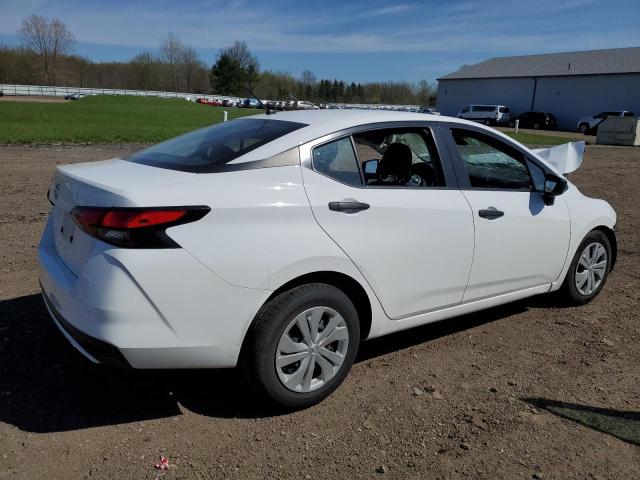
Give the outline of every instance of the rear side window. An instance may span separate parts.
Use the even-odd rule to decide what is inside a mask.
[[[362,182],[357,160],[354,152],[350,137],[346,137],[317,147],[313,149],[313,166],[315,170],[333,179],[345,184],[355,186],[361,186]]]
[[[510,111],[509,107],[499,107],[499,112],[504,113],[509,113]]]
[[[268,119],[240,119],[203,128],[177,137],[153,146],[132,155],[126,159],[131,162],[163,168],[182,171],[200,173],[225,171],[225,165],[243,155],[280,137],[306,126],[306,124],[294,122]]]

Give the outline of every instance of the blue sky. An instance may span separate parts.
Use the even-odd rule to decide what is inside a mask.
[[[16,32],[23,18],[33,13],[62,19],[74,33],[77,40],[75,52],[96,61],[127,60],[143,49],[156,49],[162,36],[173,31],[185,42],[194,45],[207,65],[212,63],[219,48],[229,45],[235,40],[244,40],[257,56],[263,69],[282,70],[298,75],[307,68],[319,78],[340,78],[348,81],[429,80],[456,70],[463,64],[476,63],[490,57],[579,50],[640,46],[640,0],[629,0],[453,1],[400,1],[366,0],[347,1],[327,0],[312,2],[281,0],[254,2],[238,0],[214,1],[192,0],[173,1],[75,0],[0,0],[0,43],[17,44]]]

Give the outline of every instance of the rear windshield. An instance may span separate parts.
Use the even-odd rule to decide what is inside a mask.
[[[287,134],[306,126],[306,124],[287,121],[267,119],[240,119],[203,128],[177,137],[158,144],[129,156],[127,160],[136,163],[163,168],[182,171],[200,173],[225,171],[224,165],[249,152]]]

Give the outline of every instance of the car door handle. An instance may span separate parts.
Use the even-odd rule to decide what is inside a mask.
[[[481,209],[478,213],[480,217],[485,218],[491,220],[504,216],[504,212],[496,209],[495,207],[490,207],[487,209]]]
[[[345,213],[350,214],[359,212],[370,208],[369,204],[356,201],[336,201],[334,202],[329,202],[328,206],[331,211],[336,211]]]

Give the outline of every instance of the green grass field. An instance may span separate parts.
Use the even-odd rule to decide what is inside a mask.
[[[191,130],[222,121],[224,109],[229,112],[229,119],[262,112],[260,110],[213,107],[194,103],[179,99],[169,99],[146,97],[95,96],[64,103],[18,102],[4,101],[0,102],[0,143],[8,144],[51,143],[155,143]]]
[[[570,142],[575,141],[574,139],[556,136],[540,135],[520,132],[516,134],[512,132],[504,132],[509,136],[514,139],[521,143],[528,145],[534,145],[549,146],[558,145]]]
[[[197,104],[180,99],[168,99],[148,97],[96,96],[65,103],[20,102],[0,101],[0,144],[93,143],[155,143],[194,129],[222,121],[224,108]],[[509,131],[510,136],[525,144],[544,145],[557,145],[571,141],[566,138],[525,133],[515,134]],[[262,110],[227,108],[229,119],[262,112]]]

